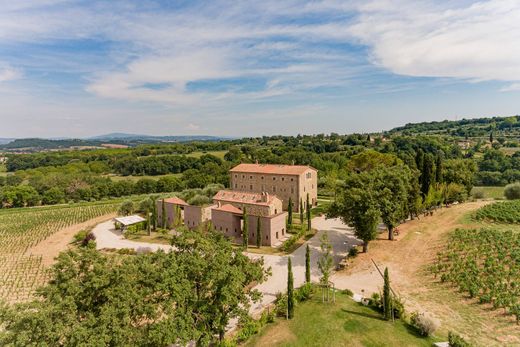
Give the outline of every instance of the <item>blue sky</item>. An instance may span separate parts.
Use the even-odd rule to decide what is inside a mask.
[[[0,137],[81,137],[117,131],[160,135],[197,134],[248,136],[279,134],[380,131],[409,122],[520,114],[520,3],[516,0],[484,1],[301,1],[144,1],[0,0]]]

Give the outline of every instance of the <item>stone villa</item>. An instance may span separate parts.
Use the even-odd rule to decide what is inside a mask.
[[[192,229],[207,221],[211,221],[216,230],[221,232],[229,238],[238,243],[242,243],[243,217],[245,208],[248,221],[249,239],[249,244],[254,245],[257,241],[256,231],[258,222],[260,222],[261,234],[261,242],[263,246],[272,246],[281,242],[287,238],[286,231],[286,224],[288,201],[290,197],[294,205],[294,211],[299,211],[300,200],[306,209],[307,193],[312,206],[317,205],[317,170],[308,166],[261,164],[240,164],[230,170],[231,190],[222,190],[216,193],[213,199],[213,204],[208,206],[191,206],[178,197],[164,199],[167,226],[171,226],[183,224]],[[162,206],[163,200],[157,200],[158,221],[162,221]]]
[[[279,197],[283,202],[283,209],[288,209],[289,198],[291,198],[293,203],[293,210],[298,212],[300,207],[301,201],[305,210],[308,193],[310,202],[314,207],[317,203],[317,170],[309,166],[268,164],[249,164],[243,163],[236,166],[230,170],[230,185],[231,189],[241,191],[247,191],[260,193],[265,192]]]

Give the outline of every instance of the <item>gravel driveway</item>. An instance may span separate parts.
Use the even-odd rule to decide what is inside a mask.
[[[335,265],[345,256],[348,248],[354,245],[358,245],[362,243],[355,238],[352,229],[347,226],[339,219],[326,219],[322,217],[315,217],[312,222],[314,227],[318,230],[317,234],[308,241],[311,251],[311,281],[319,281],[320,274],[317,263],[320,253],[320,237],[327,231],[333,250]],[[274,301],[278,292],[285,292],[287,284],[287,262],[288,256],[268,255],[262,255],[250,253],[246,253],[252,260],[263,256],[265,267],[271,267],[272,275],[263,283],[256,287],[263,295],[262,301],[251,308],[251,314],[261,312],[264,307]],[[110,248],[132,248],[136,250],[143,248],[148,248],[153,251],[160,249],[167,251],[172,249],[172,246],[133,241],[125,239],[121,232],[114,229],[113,221],[107,221],[96,226],[92,231],[96,237],[97,249]],[[301,286],[305,280],[305,257],[306,245],[304,244],[291,254],[295,287]]]

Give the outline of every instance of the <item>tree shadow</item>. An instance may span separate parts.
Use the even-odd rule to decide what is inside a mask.
[[[361,316],[367,318],[374,319],[382,321],[385,321],[382,317],[378,315],[372,314],[356,311],[349,310],[344,308],[340,309],[344,312],[359,316]]]

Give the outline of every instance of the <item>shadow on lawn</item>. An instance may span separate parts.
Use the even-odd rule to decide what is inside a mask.
[[[384,319],[380,316],[372,314],[357,311],[349,310],[344,308],[340,309],[344,312],[355,315],[361,316],[367,318],[375,319],[377,320],[384,321]]]

